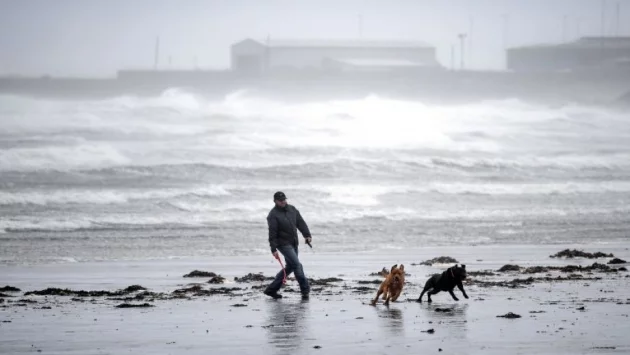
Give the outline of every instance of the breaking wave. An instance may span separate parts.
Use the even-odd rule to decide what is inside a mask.
[[[265,236],[265,217],[272,205],[271,194],[281,189],[304,214],[306,220],[317,228],[350,240],[357,233],[373,241],[385,234],[409,244],[430,225],[432,239],[448,235],[459,241],[488,242],[518,237],[523,241],[535,234],[553,240],[553,231],[561,230],[564,237],[606,238],[592,233],[611,223],[618,232],[629,225],[626,217],[630,203],[630,126],[624,113],[583,106],[546,107],[517,100],[490,101],[461,105],[438,105],[371,95],[362,99],[301,102],[281,102],[241,91],[216,100],[176,88],[154,97],[126,96],[102,100],[49,100],[0,95],[0,230],[4,237],[39,231],[84,231],[87,236],[117,235],[127,238],[156,229],[174,230],[204,228],[241,234],[240,228]],[[453,229],[451,224],[460,221],[483,221],[477,235],[468,235],[466,228]],[[229,248],[239,241],[226,235],[223,247]],[[556,229],[548,226],[555,217]],[[157,238],[168,238],[157,232]],[[508,228],[499,224],[512,223]]]

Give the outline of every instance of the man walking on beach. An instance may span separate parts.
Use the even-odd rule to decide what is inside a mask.
[[[299,284],[303,299],[308,299],[310,290],[310,286],[306,277],[301,263],[298,258],[298,243],[299,245],[297,230],[301,232],[307,244],[311,243],[311,235],[307,225],[297,209],[293,206],[287,203],[285,194],[279,191],[274,194],[275,207],[268,214],[267,219],[269,234],[269,242],[272,254],[275,258],[279,260],[279,252],[284,256],[286,264],[285,270],[278,273],[272,283],[265,290],[263,293],[275,299],[283,298],[278,292],[283,282],[285,275],[285,271],[287,276],[294,272],[297,280]]]

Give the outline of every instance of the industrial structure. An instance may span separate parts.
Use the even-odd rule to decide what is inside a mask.
[[[369,41],[363,40],[345,41],[323,40],[273,40],[259,41],[251,39],[246,39],[231,45],[231,70],[236,73],[255,74],[284,71],[302,70],[329,71],[403,71],[433,69],[441,68],[437,61],[434,47],[422,42],[392,41]]]
[[[510,48],[507,52],[507,65],[509,70],[516,71],[534,72],[572,71],[610,69],[617,70],[630,70],[630,37],[583,37],[573,42],[551,45],[540,45]]]

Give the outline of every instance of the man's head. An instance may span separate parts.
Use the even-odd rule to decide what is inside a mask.
[[[286,196],[283,192],[279,191],[275,193],[273,198],[276,205],[276,206],[284,208],[287,205]]]

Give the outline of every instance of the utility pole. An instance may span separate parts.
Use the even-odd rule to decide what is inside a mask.
[[[581,36],[581,25],[582,19],[578,18],[576,20],[576,38],[578,38],[578,40]]]
[[[464,70],[464,42],[467,34],[463,33],[458,34],[458,35],[460,42],[460,69],[463,70]]]
[[[566,43],[567,39],[567,25],[568,19],[567,15],[564,15],[563,17],[562,30],[562,43]]]
[[[605,16],[606,0],[602,0],[601,5],[601,34],[600,32],[601,37],[605,37]]]
[[[619,29],[619,17],[621,13],[621,5],[618,1],[617,3],[617,7],[615,10],[615,36],[618,37],[622,34],[620,32]]]
[[[503,14],[502,17],[502,23],[503,27],[502,31],[503,49],[506,50],[508,46],[508,41],[509,21],[509,15],[507,14]]]
[[[455,45],[451,45],[451,70],[455,70]]]
[[[601,32],[600,37],[601,35],[600,42],[600,47],[604,48],[605,36],[605,16],[606,0],[602,0],[601,5]]]
[[[503,14],[502,16],[503,24],[502,22],[503,27],[502,32],[503,48],[505,64],[505,65],[507,69],[508,64],[507,51],[509,43],[508,42],[509,20],[509,15],[507,14]]]
[[[362,14],[358,14],[358,29],[359,39],[362,39],[363,37],[363,16]]]
[[[474,18],[471,16],[469,19],[468,43],[468,62],[469,67],[473,67],[473,57],[472,59],[473,54],[473,50],[472,40],[473,32]]]
[[[159,58],[159,35],[156,39],[154,53],[154,70],[158,70],[157,69]]]

